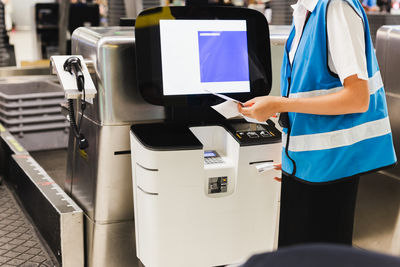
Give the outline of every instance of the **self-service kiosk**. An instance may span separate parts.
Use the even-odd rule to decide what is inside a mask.
[[[167,119],[162,123],[136,124],[131,127],[131,150],[136,242],[136,254],[144,266],[217,266],[241,262],[255,253],[274,250],[277,244],[280,183],[272,179],[280,174],[273,170],[261,172],[257,166],[280,162],[281,152],[281,134],[272,123],[252,124],[240,119],[227,120],[210,107],[222,101],[208,91],[220,93],[241,101],[269,93],[271,86],[271,68],[268,26],[264,16],[256,11],[239,8],[199,7],[164,7],[144,11],[137,17],[135,30],[137,57],[138,88],[146,102],[165,107]]]

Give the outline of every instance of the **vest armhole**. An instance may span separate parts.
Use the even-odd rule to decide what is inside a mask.
[[[329,51],[328,32],[328,28],[327,30],[328,24],[328,18],[327,20],[328,13],[328,9],[331,2],[331,0],[329,0],[327,4],[326,13],[325,12],[325,17],[326,37],[325,35],[326,41],[326,62],[328,71],[331,76],[335,78],[340,78],[337,73],[334,72],[330,69],[329,64]],[[364,32],[364,37],[365,35],[366,29],[365,22],[363,18],[359,13],[354,7],[354,6],[349,3],[348,1],[344,0],[342,1],[346,2],[349,5],[360,18],[363,24]],[[365,44],[367,40],[365,37],[364,38]],[[366,55],[366,50],[365,53]]]
[[[339,78],[339,76],[330,69],[329,64],[329,50],[328,33],[328,18],[327,20],[328,13],[328,9],[331,2],[331,0],[329,0],[327,4],[325,16],[325,28],[326,34],[325,39],[326,37],[326,65],[328,72],[332,77],[340,79]]]

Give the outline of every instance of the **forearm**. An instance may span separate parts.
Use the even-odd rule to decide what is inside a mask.
[[[292,112],[325,115],[336,115],[356,113],[362,113],[368,110],[369,102],[369,97],[368,84],[364,81],[362,81],[358,84],[354,84],[352,88],[345,88],[338,92],[327,95],[307,98],[282,98],[278,108],[280,112]]]

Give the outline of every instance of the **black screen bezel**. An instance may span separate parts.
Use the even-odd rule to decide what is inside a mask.
[[[164,96],[163,91],[161,51],[161,47],[159,21],[165,19],[216,20],[246,20],[249,62],[250,92],[244,93],[230,93],[225,95],[229,96],[243,102],[257,96],[268,95],[271,89],[272,79],[269,33],[268,24],[263,14],[257,11],[245,8],[208,6],[188,6],[184,7],[159,7],[146,10],[139,14],[136,21],[135,33],[136,53],[137,73],[138,87],[144,99],[151,104],[166,106],[212,105],[222,101],[211,94],[189,95],[172,95]]]

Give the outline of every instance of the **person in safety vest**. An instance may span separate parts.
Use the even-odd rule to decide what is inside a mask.
[[[394,165],[397,161],[395,153],[382,80],[372,42],[366,14],[359,0],[299,0],[293,7],[293,25],[286,46],[281,73],[281,97],[269,96],[258,97],[250,100],[237,109],[244,115],[262,121],[280,112],[280,123],[283,128],[282,141],[282,164],[278,166],[282,171],[282,185],[279,242],[279,247],[301,243],[324,242],[352,244],[354,213],[359,175]]]

